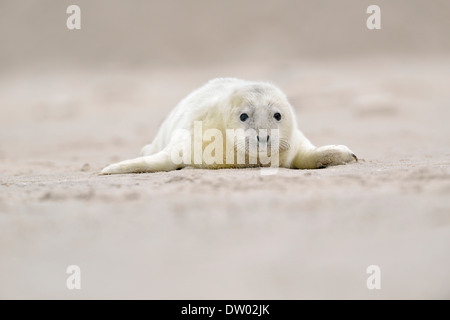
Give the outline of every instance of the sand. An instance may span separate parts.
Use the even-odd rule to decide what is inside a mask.
[[[322,60],[284,60],[267,64],[262,61],[194,67],[155,67],[136,70],[59,70],[3,76],[0,80],[0,298],[52,298],[227,299],[394,298],[450,298],[450,127],[447,122],[450,117],[450,60],[444,56],[399,57]],[[271,80],[285,91],[295,108],[300,128],[317,145],[346,144],[360,157],[359,163],[318,170],[281,170],[275,175],[263,177],[258,169],[224,170],[185,169],[173,172],[133,175],[99,176],[99,171],[109,163],[136,156],[143,145],[150,142],[164,118],[182,97],[212,77],[232,76],[255,80]],[[66,289],[66,267],[77,264],[82,269],[82,290]],[[368,290],[366,267],[377,264],[381,269],[381,290]]]
[[[69,2],[81,6],[81,30],[69,31],[66,27],[68,2],[48,0],[1,0],[0,5],[0,299],[30,298],[35,299],[310,299],[314,298],[363,299],[450,299],[450,39],[449,0],[435,0],[432,5],[421,0],[329,0],[313,1],[271,0],[221,1],[133,0],[78,0]],[[345,144],[359,156],[359,163],[320,170],[281,170],[274,176],[262,176],[257,169],[207,171],[188,169],[173,172],[135,175],[99,176],[100,169],[111,163],[137,156],[142,146],[151,142],[163,120],[178,101],[213,77],[231,77],[270,81],[284,90],[295,108],[300,129],[317,145]],[[381,7],[381,30],[366,29],[367,7],[374,4]],[[81,290],[67,290],[67,266],[78,265],[81,269]],[[373,265],[381,267],[381,290],[368,290],[366,267]]]

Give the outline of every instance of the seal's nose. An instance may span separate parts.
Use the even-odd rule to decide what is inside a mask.
[[[271,136],[267,135],[266,141],[269,142],[270,137]],[[257,137],[257,141],[259,142],[260,141],[260,137],[258,135]]]

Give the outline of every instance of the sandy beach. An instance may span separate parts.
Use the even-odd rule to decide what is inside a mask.
[[[389,50],[385,53],[317,57],[306,55],[277,58],[277,54],[241,60],[234,57],[200,64],[193,58],[187,63],[141,64],[137,67],[120,64],[117,56],[98,68],[92,62],[80,67],[71,60],[63,68],[58,54],[51,68],[50,58],[13,68],[9,64],[14,52],[10,47],[0,57],[5,67],[0,79],[0,299],[312,299],[450,299],[450,99],[450,59],[445,48],[432,47],[432,52],[412,52]],[[358,163],[317,170],[280,169],[276,175],[262,176],[259,169],[213,170],[184,169],[178,171],[133,175],[99,176],[100,170],[108,164],[137,156],[142,146],[151,142],[159,126],[178,101],[210,79],[227,76],[273,82],[285,91],[295,110],[300,129],[316,145],[345,144],[361,159]],[[66,267],[77,264],[82,270],[82,290],[67,290]],[[378,265],[381,269],[381,290],[369,290],[366,285],[368,265]],[[414,48],[415,42],[405,40],[404,46]],[[20,10],[8,1],[10,10]]]

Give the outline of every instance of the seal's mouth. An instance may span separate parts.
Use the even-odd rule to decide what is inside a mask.
[[[260,154],[266,154],[267,156],[279,154],[287,151],[290,149],[290,145],[287,139],[278,139],[274,141],[269,138],[263,139],[250,139],[248,136],[245,140],[239,141],[235,144],[235,151],[238,153],[243,153],[246,155],[252,155],[256,156]]]

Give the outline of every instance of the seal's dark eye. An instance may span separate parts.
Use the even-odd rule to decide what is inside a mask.
[[[278,121],[282,120],[281,119],[281,114],[277,112],[277,113],[274,114],[274,118]]]
[[[240,119],[243,123],[244,122],[250,117],[245,113],[244,113],[240,115]]]

